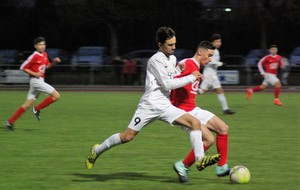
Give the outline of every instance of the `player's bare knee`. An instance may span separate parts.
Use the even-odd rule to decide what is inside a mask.
[[[121,138],[122,143],[126,143],[132,141],[134,138],[134,136],[129,134],[125,135]]]
[[[58,95],[54,98],[57,100],[61,98],[59,97],[61,97],[59,93],[56,94]]]
[[[136,135],[136,133],[127,131],[125,131],[125,132],[120,134],[120,138],[122,142],[122,143],[126,143],[132,141]]]
[[[282,83],[278,82],[276,83],[275,83],[274,87],[277,88],[281,88],[281,84]]]
[[[51,97],[52,97],[54,101],[56,101],[60,98],[60,94],[55,90],[55,91],[51,93]]]
[[[225,124],[221,126],[219,130],[219,134],[227,134],[229,130],[229,126],[226,124]]]
[[[201,123],[196,119],[194,120],[192,120],[191,123],[191,130],[201,130]]]

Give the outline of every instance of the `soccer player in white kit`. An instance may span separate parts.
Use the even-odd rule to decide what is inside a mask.
[[[221,47],[222,43],[220,34],[214,34],[212,37],[212,42],[216,49],[214,50],[214,54],[212,58],[212,61],[204,67],[203,73],[204,77],[203,81],[202,81],[198,92],[203,95],[207,90],[211,89],[215,89],[216,93],[217,93],[217,97],[221,105],[223,112],[223,114],[232,114],[236,113],[234,112],[229,109],[227,101],[223,90],[221,84],[217,75],[217,68],[223,65],[223,64],[220,60],[220,54],[218,49]]]
[[[45,53],[46,46],[46,42],[45,38],[41,37],[37,37],[34,41],[34,46],[36,50],[33,54],[28,57],[26,61],[23,62],[20,68],[22,70],[30,76],[30,88],[28,92],[27,99],[23,105],[21,105],[9,119],[4,121],[4,122],[8,129],[14,130],[14,122],[23,115],[27,109],[31,107],[41,92],[48,94],[50,95],[43,100],[40,104],[32,108],[32,112],[39,121],[40,119],[40,110],[46,107],[59,99],[60,95],[52,86],[48,84],[44,81],[46,68],[47,69],[59,62],[61,62],[60,58],[56,57],[50,64],[46,51]]]
[[[132,141],[141,129],[156,120],[160,120],[172,124],[178,123],[190,129],[190,139],[195,155],[197,169],[201,171],[207,166],[214,164],[219,160],[220,155],[204,156],[201,127],[200,121],[184,111],[172,105],[170,101],[170,90],[185,86],[187,84],[192,83],[201,77],[200,71],[196,71],[189,75],[181,78],[173,78],[178,74],[175,67],[176,65],[176,58],[173,54],[175,49],[176,39],[174,30],[168,27],[161,27],[157,30],[156,39],[159,49],[148,61],[146,72],[145,92],[141,99],[132,119],[127,128],[124,132],[114,134],[105,140],[100,144],[96,144],[91,148],[85,163],[87,169],[93,168],[95,162],[100,155],[114,146],[126,143]]]

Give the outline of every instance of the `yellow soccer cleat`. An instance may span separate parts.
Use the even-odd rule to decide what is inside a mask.
[[[207,167],[208,166],[214,165],[216,163],[220,160],[220,154],[214,154],[216,155],[211,155],[202,157],[199,161],[195,162],[195,164],[198,170],[201,171]]]
[[[94,164],[96,161],[99,155],[96,154],[95,149],[98,145],[99,147],[99,144],[95,144],[90,150],[87,158],[85,162],[85,165],[87,169],[92,169],[94,165]]]

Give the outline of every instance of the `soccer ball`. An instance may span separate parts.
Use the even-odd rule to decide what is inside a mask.
[[[235,166],[231,169],[229,176],[230,178],[230,180],[232,183],[245,184],[249,182],[250,180],[250,173],[248,169],[245,166],[239,165]]]

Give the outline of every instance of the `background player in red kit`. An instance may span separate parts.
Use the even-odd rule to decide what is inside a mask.
[[[179,108],[184,110],[196,118],[204,125],[209,129],[217,133],[216,140],[217,150],[221,157],[219,161],[217,166],[216,171],[217,176],[224,176],[229,175],[230,169],[227,163],[228,141],[228,131],[229,127],[218,117],[212,113],[206,110],[197,107],[196,102],[196,97],[198,90],[200,80],[198,80],[191,84],[188,84],[184,87],[172,90],[171,95],[171,101],[173,105]],[[203,66],[210,62],[214,52],[215,48],[211,42],[203,41],[198,45],[197,50],[195,54],[192,58],[185,59],[179,62],[179,66],[182,70],[181,74],[176,77],[180,77],[178,78],[188,75],[193,72],[200,70],[200,64]],[[195,157],[192,149],[184,160],[180,160],[174,164],[174,169],[178,175],[181,182],[187,182],[188,180],[187,172],[189,167],[195,162]],[[204,142],[203,141],[204,150],[207,150],[214,140],[213,135],[202,130]]]
[[[260,72],[260,73],[264,78],[264,79],[261,85],[250,88],[247,89],[247,95],[246,97],[249,101],[254,91],[255,92],[262,91],[270,85],[274,86],[274,105],[282,106],[282,104],[279,99],[279,96],[281,88],[281,83],[279,79],[277,78],[278,68],[283,68],[283,64],[281,56],[276,53],[278,53],[278,49],[276,45],[271,45],[269,49],[270,55],[268,55],[262,58],[258,63],[258,68]]]
[[[43,100],[40,104],[32,108],[33,113],[38,120],[40,120],[40,110],[46,107],[60,98],[60,94],[50,85],[44,82],[45,74],[46,69],[50,68],[55,64],[62,61],[58,57],[54,58],[50,64],[46,51],[45,53],[46,46],[46,42],[45,38],[41,37],[37,37],[34,41],[34,46],[36,50],[33,54],[29,56],[27,60],[21,65],[20,69],[22,70],[30,76],[30,88],[28,92],[27,99],[24,104],[19,107],[16,111],[9,119],[5,121],[5,125],[11,130],[14,130],[14,123],[26,110],[32,106],[38,96],[39,96],[40,92],[44,92],[45,93],[50,95]]]

